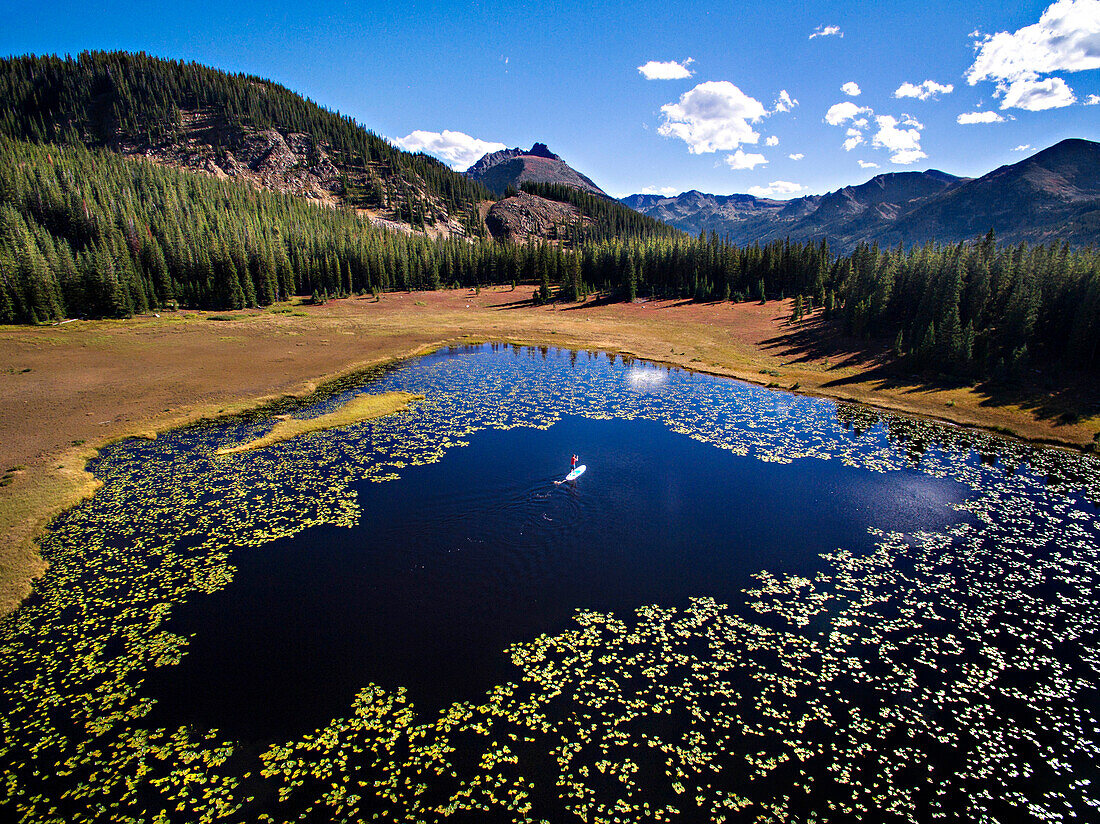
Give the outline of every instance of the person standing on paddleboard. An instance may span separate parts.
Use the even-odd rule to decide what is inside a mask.
[[[579,460],[577,455],[573,453],[571,461],[571,469],[575,469]]]

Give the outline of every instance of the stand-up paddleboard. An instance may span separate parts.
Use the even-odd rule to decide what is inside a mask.
[[[562,481],[557,481],[558,484],[574,480],[584,473],[586,470],[586,465],[581,465],[572,470]]]

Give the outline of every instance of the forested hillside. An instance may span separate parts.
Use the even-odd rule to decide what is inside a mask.
[[[30,141],[102,147],[220,176],[241,176],[283,191],[294,191],[305,176],[314,178],[313,192],[326,189],[342,204],[376,210],[380,215],[420,228],[450,221],[456,229],[475,236],[482,232],[477,203],[492,196],[481,186],[426,155],[405,153],[352,120],[322,107],[276,83],[249,75],[230,74],[200,65],[123,52],[86,52],[75,58],[27,56],[0,60],[0,133]]]
[[[861,245],[851,256],[836,258],[824,244],[771,243],[766,246],[737,247],[716,237],[692,237],[678,232],[577,242],[506,244],[488,240],[434,239],[379,229],[358,214],[236,182],[182,172],[100,150],[33,144],[0,137],[0,322],[43,322],[67,316],[119,316],[177,304],[203,308],[233,308],[268,304],[292,294],[343,295],[390,289],[430,289],[527,281],[541,283],[539,299],[576,299],[596,289],[627,300],[646,295],[691,297],[697,300],[755,300],[798,296],[801,311],[822,306],[855,336],[886,336],[918,366],[983,376],[1021,369],[1035,359],[1096,370],[1100,335],[1100,252],[1070,250],[1067,246],[998,248],[991,236],[979,243],[887,251]]]
[[[642,239],[654,237],[674,237],[681,234],[680,230],[653,218],[642,214],[616,201],[564,184],[525,182],[520,185],[521,191],[549,200],[570,204],[590,220],[584,224],[571,227],[572,239],[577,242],[602,241],[615,238],[622,239]]]
[[[228,122],[300,128],[337,156],[420,179],[436,201],[471,209],[478,194],[471,184],[433,161],[399,152],[350,121],[267,82],[145,57],[97,54],[74,61],[32,58],[3,61],[0,77],[0,322],[50,322],[66,317],[117,317],[172,306],[215,309],[263,306],[295,294],[334,296],[398,289],[433,289],[525,281],[539,284],[536,301],[576,300],[595,290],[618,299],[671,295],[702,301],[796,298],[793,323],[817,307],[852,336],[887,339],[912,368],[979,376],[1013,376],[1031,364],[1059,364],[1096,371],[1100,365],[1100,252],[1056,245],[998,247],[993,234],[972,242],[886,250],[863,244],[839,258],[822,242],[736,246],[714,234],[691,236],[595,195],[555,184],[526,183],[524,196],[558,205],[546,235],[528,234],[525,243],[497,242],[479,234],[393,232],[379,227],[361,210],[254,185],[254,181],[187,171],[110,150],[121,134],[151,142],[171,139],[185,109],[218,106]]]

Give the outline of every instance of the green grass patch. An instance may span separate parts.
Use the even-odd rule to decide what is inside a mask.
[[[411,402],[424,396],[405,392],[391,392],[377,395],[364,394],[355,397],[331,413],[310,419],[280,419],[266,435],[243,444],[217,450],[217,455],[228,455],[258,449],[294,438],[307,433],[354,424],[406,409]]]

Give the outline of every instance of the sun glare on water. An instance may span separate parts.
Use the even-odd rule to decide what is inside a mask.
[[[642,393],[659,392],[664,388],[668,380],[668,371],[659,368],[650,366],[633,366],[627,369],[624,377],[626,387],[634,391]]]

